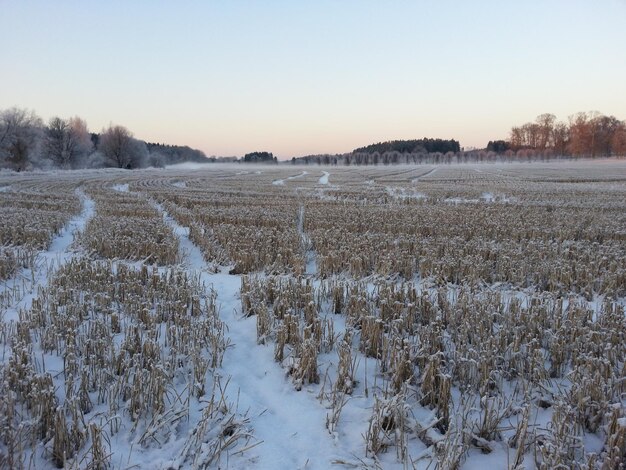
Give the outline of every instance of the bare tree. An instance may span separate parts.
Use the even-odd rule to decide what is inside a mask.
[[[592,150],[592,154],[598,156],[610,156],[613,152],[613,145],[614,137],[618,132],[623,123],[613,116],[608,116],[600,115],[594,119],[594,147]]]
[[[75,117],[65,120],[58,117],[55,117],[50,120],[46,131],[45,148],[46,157],[52,160],[55,165],[64,169],[74,168],[80,166],[81,162],[91,151],[93,146],[89,132],[85,121],[79,117]]]
[[[615,155],[626,156],[626,121],[622,121],[621,124],[613,136],[611,144],[613,153]]]
[[[21,170],[26,168],[36,157],[41,140],[43,125],[42,120],[32,111],[14,107],[0,112],[0,166]]]
[[[516,149],[523,147],[524,143],[522,128],[516,126],[511,129],[510,136],[510,138],[511,146]]]
[[[557,156],[562,156],[566,155],[569,137],[569,130],[566,124],[562,122],[558,122],[554,127],[553,132],[553,137],[554,151]]]
[[[93,150],[93,143],[87,127],[86,121],[76,115],[75,117],[70,118],[68,122],[69,128],[67,144],[67,152],[70,166],[75,168],[81,165],[82,160],[90,154]]]
[[[167,157],[162,153],[158,151],[150,151],[148,158],[148,165],[155,168],[163,168],[167,161]]]
[[[589,115],[585,112],[580,112],[569,117],[569,131],[568,152],[575,156],[588,156],[591,152],[592,135]]]
[[[65,120],[58,117],[52,117],[49,122],[45,132],[44,149],[45,157],[49,158],[56,166],[65,167],[69,166],[68,158],[65,151],[66,143],[66,139],[68,132],[69,125]]]
[[[554,114],[546,113],[545,114],[539,115],[536,119],[536,123],[538,126],[538,138],[537,147],[541,149],[546,149],[547,147],[552,146],[553,141],[553,137],[554,125],[556,121],[556,117]]]
[[[112,166],[129,169],[136,168],[143,166],[148,153],[145,143],[134,138],[131,132],[123,126],[115,125],[103,131],[100,137],[99,148],[100,151],[108,163]]]

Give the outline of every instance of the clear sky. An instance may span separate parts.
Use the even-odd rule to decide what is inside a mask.
[[[253,150],[270,150],[280,158],[317,153],[340,153],[377,141],[427,137],[456,138],[465,146],[484,147],[488,140],[508,137],[509,128],[549,111],[563,120],[575,112],[596,110],[626,120],[626,0],[422,1],[367,0],[259,1],[56,1],[0,0],[0,109],[16,106],[34,109],[42,118],[82,116],[94,132],[112,123],[125,125],[139,138],[149,141],[191,145],[211,155],[240,155]]]

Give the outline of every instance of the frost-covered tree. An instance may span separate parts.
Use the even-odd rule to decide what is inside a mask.
[[[28,167],[32,162],[36,160],[41,140],[43,125],[42,120],[32,111],[15,107],[0,112],[0,167],[11,168],[19,171]]]
[[[614,155],[626,156],[626,121],[623,121],[619,129],[615,133],[612,138],[612,143],[611,143]]]
[[[44,148],[44,153],[45,157],[50,159],[56,166],[65,167],[64,163],[66,159],[65,152],[65,143],[68,132],[68,125],[66,121],[58,117],[51,118],[45,131]]]
[[[75,168],[75,167],[82,166],[82,160],[90,154],[93,150],[93,145],[90,134],[87,127],[86,121],[79,117],[76,116],[69,119],[69,130],[67,144],[67,153],[70,165]]]
[[[58,117],[54,117],[50,121],[46,130],[45,145],[45,156],[51,160],[57,166],[64,169],[75,168],[82,165],[82,161],[89,155],[93,147],[90,135],[85,121],[79,117],[75,117],[65,120]]]
[[[144,166],[148,153],[145,142],[135,139],[129,130],[123,126],[116,125],[110,127],[102,132],[99,138],[99,150],[109,165],[121,168],[132,169]]]
[[[165,155],[158,151],[151,151],[150,150],[147,165],[156,168],[162,168],[166,165],[167,159]]]

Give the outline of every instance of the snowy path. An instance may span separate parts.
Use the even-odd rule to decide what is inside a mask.
[[[329,172],[323,171],[322,170],[323,175],[319,178],[318,183],[324,185],[328,185],[329,183],[329,176],[330,176]]]
[[[178,224],[160,207],[166,221],[173,229],[180,241],[181,252],[186,258],[184,263],[190,271],[199,273],[206,287],[212,286],[217,293],[217,302],[222,320],[228,325],[227,337],[230,342],[222,366],[222,372],[230,379],[226,393],[229,403],[237,404],[237,412],[244,413],[250,418],[254,436],[260,444],[247,452],[248,468],[251,464],[256,468],[287,469],[328,469],[334,459],[354,460],[351,451],[342,448],[325,427],[327,410],[317,402],[313,388],[297,392],[281,366],[274,361],[273,345],[257,345],[255,317],[240,318],[240,292],[241,276],[228,274],[226,268],[216,275],[210,273],[199,249],[188,237],[189,229]]]
[[[48,249],[37,254],[34,271],[22,272],[21,276],[13,278],[5,282],[0,289],[6,291],[22,288],[25,279],[29,280],[23,295],[14,301],[5,311],[4,320],[6,322],[19,319],[18,311],[30,309],[33,301],[37,294],[40,287],[45,287],[54,273],[75,256],[74,252],[69,249],[76,235],[83,230],[95,211],[95,203],[82,190],[77,189],[76,194],[82,201],[82,210],[80,214],[72,218],[56,237],[52,241]]]
[[[117,184],[110,187],[115,191],[128,193],[129,191],[129,184]]]
[[[299,178],[303,177],[309,173],[306,171],[302,171],[302,173],[297,175],[291,176],[283,179],[279,179],[272,181],[273,186],[274,185],[284,185],[285,181]]]
[[[163,206],[153,201],[150,201],[154,208],[162,214],[165,223],[171,227],[175,235],[179,241],[179,254],[185,268],[189,271],[195,274],[199,274],[208,269],[200,250],[189,238],[189,228],[177,224],[176,222],[163,207]]]
[[[435,167],[429,171],[411,180],[411,183],[415,184],[416,183],[422,179],[434,173],[438,170],[438,167]]]

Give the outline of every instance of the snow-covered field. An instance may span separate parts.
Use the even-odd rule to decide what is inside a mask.
[[[0,174],[0,468],[257,468],[262,469],[393,468],[444,469],[621,468],[626,462],[626,161],[598,161],[542,164],[361,167],[321,167],[212,165],[131,171],[110,170]]]

